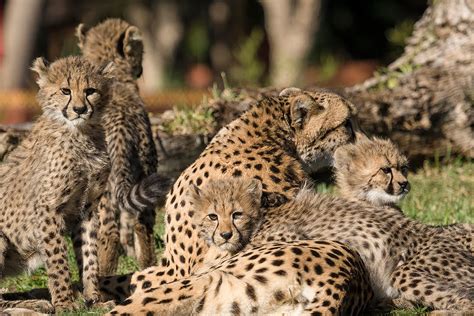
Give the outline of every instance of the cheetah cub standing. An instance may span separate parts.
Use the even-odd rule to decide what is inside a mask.
[[[406,196],[410,189],[410,185],[407,179],[408,167],[408,161],[405,155],[402,154],[394,143],[390,141],[374,137],[373,139],[363,137],[356,143],[342,146],[336,150],[335,159],[336,181],[342,195],[346,198],[365,201],[376,206],[393,206]]]
[[[67,57],[48,65],[42,57],[35,60],[32,69],[39,74],[38,84],[40,88],[37,97],[43,111],[25,141],[17,149],[20,153],[16,158],[2,165],[2,176],[0,180],[0,271],[3,276],[14,275],[23,271],[32,271],[40,264],[45,263],[48,276],[48,286],[55,311],[76,309],[71,283],[71,276],[67,260],[67,248],[64,236],[68,230],[82,237],[81,249],[76,254],[83,263],[81,270],[85,302],[97,302],[100,298],[98,287],[96,238],[98,223],[95,213],[102,188],[105,184],[108,166],[100,123],[102,113],[109,96],[109,67],[96,67],[79,57]],[[8,307],[23,307],[51,313],[52,307],[48,302],[39,300],[25,301],[9,301],[1,300],[0,309]]]
[[[168,184],[156,175],[158,159],[148,116],[138,90],[137,79],[142,75],[143,37],[137,28],[120,19],[108,19],[90,29],[81,23],[77,28],[76,33],[83,56],[93,63],[99,65],[112,61],[114,65],[113,74],[116,80],[111,88],[113,93],[103,117],[103,124],[111,170],[104,195],[99,206],[100,228],[99,233],[99,262],[101,275],[110,275],[115,272],[118,262],[120,242],[127,255],[136,257],[141,269],[154,265],[156,261],[153,227],[155,223],[155,207],[166,193]],[[120,217],[120,231],[116,218]]]

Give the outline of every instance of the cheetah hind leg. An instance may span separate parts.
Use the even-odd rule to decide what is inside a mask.
[[[138,263],[140,269],[144,269],[152,266],[156,264],[155,244],[154,239],[153,230],[152,226],[143,223],[139,220],[134,226],[134,230],[135,250]]]
[[[98,253],[99,275],[103,276],[114,275],[117,269],[120,253],[120,236],[114,210],[108,206],[108,201],[109,201],[105,193],[101,198],[98,206],[99,222],[100,224],[98,236]]]
[[[393,279],[395,287],[400,291],[401,296],[392,302],[398,308],[412,308],[418,306],[426,306],[435,310],[470,311],[474,311],[474,296],[472,284],[469,284],[471,277],[466,277],[467,283],[462,280],[458,280],[460,285],[455,284],[452,280],[446,280],[435,276],[423,270],[422,267],[418,268],[407,264],[394,271],[395,276]],[[417,278],[410,280],[410,275],[416,275]],[[402,273],[397,274],[398,270]]]
[[[136,220],[135,216],[128,212],[120,212],[120,228],[119,232],[120,238],[120,242],[124,251],[126,256],[137,258],[136,255],[134,245],[134,231],[133,233],[134,225]]]

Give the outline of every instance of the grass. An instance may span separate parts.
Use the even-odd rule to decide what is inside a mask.
[[[429,224],[448,224],[458,222],[474,223],[474,162],[460,159],[451,159],[447,161],[425,162],[421,168],[409,176],[412,190],[402,204],[402,208],[407,215]],[[30,275],[24,274],[15,278],[6,278],[0,282],[0,288],[4,288],[8,291],[26,291],[40,287],[46,287],[47,281],[44,269],[39,269]],[[137,270],[136,262],[131,258],[121,257],[118,274],[126,273]],[[393,311],[388,315],[423,315],[427,313],[423,308],[414,310],[399,310]],[[83,309],[73,315],[102,315],[103,310],[90,310]],[[156,237],[163,235],[164,229],[163,218],[159,217],[155,230]],[[319,184],[318,191],[331,194],[335,193],[334,187],[326,184]],[[77,280],[77,268],[73,266],[73,279]],[[70,262],[73,262],[73,256],[70,250]],[[161,253],[161,249],[157,249],[157,253]]]

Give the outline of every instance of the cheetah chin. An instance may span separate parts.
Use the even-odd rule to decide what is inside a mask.
[[[391,204],[395,204],[402,200],[407,194],[408,190],[403,191],[403,192],[397,195],[393,195],[388,193],[384,191],[376,190],[371,190],[369,191],[368,191],[366,196],[368,201],[376,205]]]

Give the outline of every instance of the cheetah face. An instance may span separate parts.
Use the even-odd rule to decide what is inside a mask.
[[[38,99],[46,115],[59,122],[66,123],[70,126],[78,126],[87,122],[96,117],[96,112],[100,111],[103,106],[107,101],[110,79],[108,75],[112,68],[111,64],[104,67],[97,67],[90,64],[82,58],[79,57],[63,58],[49,65],[43,58],[38,58],[34,63],[32,69],[39,74],[38,83],[40,89],[38,93]]]
[[[232,254],[238,252],[248,244],[260,218],[260,205],[262,190],[260,181],[254,179],[248,180],[243,180],[234,179],[225,181],[221,180],[211,181],[201,190],[195,186],[192,190],[191,200],[195,208],[196,215],[194,216],[196,224],[199,228],[201,237],[206,240],[209,245],[217,247]]]
[[[405,165],[400,166],[396,165],[387,164],[382,166],[374,173],[372,177],[368,179],[368,189],[366,193],[366,199],[370,202],[376,205],[395,204],[397,203],[406,196],[410,189],[410,185],[407,179],[408,167]]]
[[[316,171],[324,167],[332,165],[334,152],[338,147],[353,141],[355,137],[353,126],[352,117],[354,113],[354,107],[347,101],[338,95],[329,93],[313,93],[305,92],[293,95],[289,97],[291,121],[290,125],[294,132],[294,138],[296,147],[298,154],[306,169],[310,172]]]
[[[408,167],[408,160],[398,149],[395,144],[390,141],[376,138],[370,139],[364,136],[355,143],[340,147],[335,154],[335,165],[337,182],[343,194],[352,196],[357,199],[362,199],[376,205],[396,204],[410,191],[410,185],[407,179]]]

